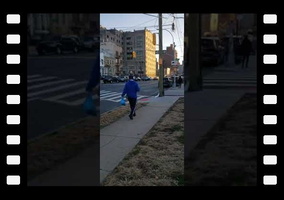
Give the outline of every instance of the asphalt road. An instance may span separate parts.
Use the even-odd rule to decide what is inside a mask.
[[[55,55],[45,56],[36,56],[28,57],[27,63],[28,77],[28,86],[27,90],[28,94],[28,111],[27,115],[28,119],[28,139],[34,138],[45,133],[54,131],[60,127],[88,116],[83,111],[82,106],[82,102],[86,96],[85,90],[86,84],[89,78],[92,66],[95,59],[91,54],[85,54],[74,55],[70,54],[59,56]]]
[[[121,105],[119,103],[121,96],[121,94],[123,90],[124,86],[125,83],[111,83],[113,84],[108,83],[104,84],[105,83],[101,83],[100,90],[101,91],[100,98],[100,112],[103,113],[107,111],[111,110]],[[138,83],[140,87],[140,91],[138,94],[138,100],[141,100],[148,97],[157,95],[158,93],[158,81],[156,80],[152,80],[148,81],[140,81],[136,82]]]
[[[60,127],[64,126],[88,116],[83,112],[82,104],[86,96],[85,88],[95,59],[92,54],[86,53],[82,53],[77,55],[71,54],[62,55],[34,56],[28,57],[27,65],[28,67],[28,78],[27,82],[28,86],[27,90],[28,100],[28,111],[27,115],[28,119],[28,139],[35,138],[40,135],[55,131]],[[119,102],[124,83],[104,84],[102,82],[100,89],[101,100],[98,96],[94,96],[96,104],[101,113],[111,110],[120,105]],[[151,80],[153,81],[142,81],[138,82],[141,88],[141,92],[139,94],[139,100],[150,96],[157,95],[158,91],[158,81]]]

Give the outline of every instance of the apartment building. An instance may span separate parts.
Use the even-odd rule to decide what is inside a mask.
[[[127,74],[132,73],[138,76],[147,76],[152,77],[156,76],[156,58],[155,54],[156,48],[156,35],[152,33],[149,30],[146,29],[142,30],[135,30],[131,32],[123,32],[123,62],[122,73]],[[133,52],[136,52],[136,57],[133,57]]]

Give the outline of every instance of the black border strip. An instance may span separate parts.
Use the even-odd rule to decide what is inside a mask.
[[[0,40],[1,48],[0,55],[1,71],[1,81],[0,100],[1,110],[0,114],[1,132],[0,136],[1,146],[0,152],[1,168],[0,181],[1,187],[20,187],[22,188],[26,186],[26,168],[27,164],[26,160],[27,148],[26,136],[27,124],[26,115],[27,111],[26,90],[27,86],[26,81],[27,74],[26,69],[27,46],[26,41],[27,36],[26,31],[26,14],[23,12],[6,12],[1,14],[0,26],[1,26]],[[6,139],[7,135],[20,135],[20,145],[6,145]],[[20,64],[6,64],[6,56],[9,54],[20,54]],[[20,44],[7,44],[6,41],[7,34],[20,34]],[[20,165],[7,165],[6,160],[7,155],[20,155]],[[8,24],[6,21],[7,14],[20,14],[20,24]],[[20,115],[20,125],[8,125],[6,122],[7,115]],[[7,185],[7,175],[13,175],[20,176],[20,185]],[[6,75],[20,75],[20,84],[6,84]],[[6,104],[6,95],[20,95],[20,104]]]

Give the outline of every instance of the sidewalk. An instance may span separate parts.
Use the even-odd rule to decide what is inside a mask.
[[[159,120],[163,115],[179,98],[184,96],[184,87],[178,88],[179,87],[166,90],[163,97],[152,97],[148,99],[148,105],[139,109],[136,114],[138,115],[132,120],[129,119],[128,115],[122,118],[110,125],[100,130],[100,182],[102,182],[108,174],[112,172],[114,169],[123,159],[150,130]]]
[[[163,115],[178,99],[184,95],[184,87],[178,88],[171,88],[165,91],[165,95],[162,97],[150,97],[142,102],[148,102],[147,106],[142,107],[136,112],[137,116],[132,120],[129,119],[128,115],[100,130],[100,143],[98,142],[72,158],[66,162],[40,175],[28,182],[28,186],[98,186],[98,176],[100,176],[100,183],[119,163],[135,146],[140,140],[159,120]],[[100,145],[100,174],[99,175],[98,163],[99,159],[97,150],[98,145]]]
[[[187,134],[185,138],[185,157],[188,157],[191,151],[197,144],[203,135],[205,135],[237,101],[246,93],[257,93],[257,76],[256,57],[250,57],[249,68],[245,69],[241,69],[241,65],[227,66],[219,66],[214,69],[213,73],[207,75],[204,79],[204,86],[202,91],[192,92],[185,92],[185,97],[186,101],[185,106],[185,128]],[[250,80],[249,84],[246,83],[248,76]]]

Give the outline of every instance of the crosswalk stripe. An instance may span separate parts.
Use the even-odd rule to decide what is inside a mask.
[[[120,97],[122,96],[118,93],[114,93],[112,94],[104,95],[100,95],[100,98],[103,99],[114,96],[120,96]]]
[[[27,82],[30,83],[41,81],[50,80],[58,78],[56,77],[46,77],[42,78],[35,79],[29,80],[28,78]]]
[[[65,80],[53,81],[49,82],[40,84],[38,85],[36,85],[28,87],[28,90],[39,88],[47,86],[55,85],[57,84],[69,82],[75,80],[73,79],[63,79]]]
[[[43,99],[45,100],[52,101],[58,100],[63,98],[72,96],[78,94],[86,93],[86,91],[83,87],[83,89],[81,89],[74,91],[65,93],[55,96],[47,98]]]
[[[214,82],[217,83],[255,83],[258,81],[254,80],[249,80],[251,81],[245,80],[246,81],[238,80],[234,80],[236,81],[230,80],[203,80],[203,82],[208,83]]]
[[[146,96],[139,96],[138,95],[137,100],[148,97]]]
[[[85,84],[89,81],[80,81],[82,82],[78,82],[62,86],[50,89],[44,90],[37,92],[30,93],[29,92],[28,97],[33,97],[38,95],[52,92],[60,90],[71,87],[80,85]]]
[[[38,74],[34,75],[28,75],[27,78],[30,79],[42,76]]]

